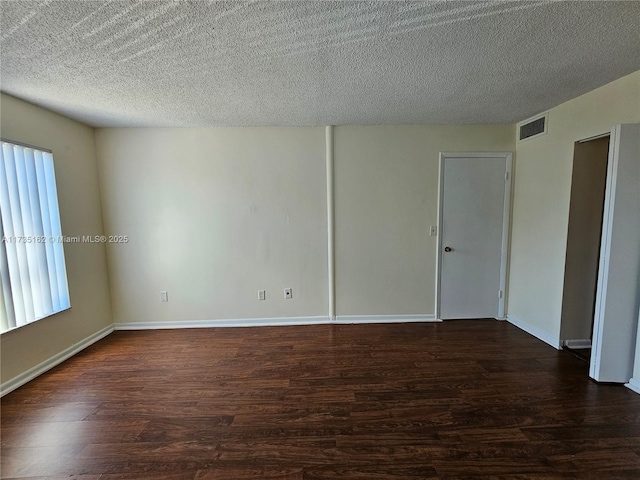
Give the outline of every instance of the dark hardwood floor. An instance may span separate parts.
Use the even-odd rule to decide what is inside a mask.
[[[566,352],[557,351],[504,321],[477,320],[421,324],[351,325],[116,332],[1,400],[1,478],[76,479],[82,480],[149,479],[194,480],[231,479],[424,479],[428,478],[581,479],[640,478],[640,396],[622,386],[598,385],[588,379],[587,364]]]

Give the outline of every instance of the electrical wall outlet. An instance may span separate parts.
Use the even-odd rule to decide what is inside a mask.
[[[285,288],[284,291],[284,298],[287,299],[291,299],[292,297],[292,289],[290,288]]]
[[[259,290],[258,293],[258,300],[265,300],[266,298],[266,291],[264,290]]]
[[[168,292],[166,291],[161,291],[160,294],[160,301],[163,302],[168,302]]]

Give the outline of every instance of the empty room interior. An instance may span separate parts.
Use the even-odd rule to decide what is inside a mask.
[[[640,478],[640,2],[504,1],[0,1],[1,264],[1,479],[105,480],[527,478]]]

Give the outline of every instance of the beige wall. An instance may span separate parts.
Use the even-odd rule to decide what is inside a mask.
[[[128,245],[108,245],[115,323],[329,315],[327,279],[325,139],[323,128],[212,128],[208,129],[98,129],[96,135],[107,232],[131,237]],[[513,126],[495,126],[455,126],[335,127],[336,301],[338,315],[434,314],[435,237],[429,237],[429,225],[436,224],[439,151],[514,151]],[[283,300],[283,287],[293,287],[293,300]],[[267,301],[257,301],[257,289],[267,289]],[[167,304],[159,301],[161,289],[170,292]]]
[[[518,143],[517,150],[511,243],[511,260],[509,291],[509,315],[555,338],[559,338],[571,183],[573,148],[576,141],[607,132],[616,124],[640,122],[640,72],[636,72],[549,110],[548,133],[543,136]]]
[[[85,235],[101,235],[103,231],[102,216],[93,129],[56,114],[2,93],[1,100],[1,138],[52,149],[53,153],[63,234],[68,236]],[[112,320],[105,248],[104,244],[66,244],[64,248],[72,309],[1,335],[1,378],[2,384],[111,324]]]
[[[96,139],[101,177],[106,230],[111,234],[128,235],[129,244],[107,246],[115,323],[311,316],[327,315],[327,246],[325,150],[324,128],[98,129]],[[293,299],[284,300],[284,287],[293,288]],[[267,300],[257,301],[258,289],[267,290]],[[168,290],[169,302],[160,303],[160,293]]]
[[[486,125],[482,126],[347,126],[335,128],[336,291],[336,307],[338,315],[434,314],[436,237],[429,236],[429,225],[437,225],[439,151],[514,151],[514,131],[511,125]]]

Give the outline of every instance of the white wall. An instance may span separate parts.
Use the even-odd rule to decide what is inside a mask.
[[[429,225],[437,225],[438,173],[439,151],[514,151],[514,127],[510,125],[433,126],[344,126],[335,128],[336,284],[336,307],[338,315],[434,314],[435,294],[436,238],[429,236]]]
[[[102,216],[93,129],[59,115],[7,95],[1,94],[1,132],[2,138],[53,150],[60,210],[62,231],[65,236],[99,235],[103,234]],[[65,255],[71,303],[71,309],[42,320],[2,334],[1,339],[1,382],[5,383],[110,325],[112,321],[105,246],[99,244],[64,244]]]
[[[107,246],[115,323],[311,316],[327,315],[327,279],[325,151],[324,128],[198,128],[194,129],[99,129],[96,133],[106,230],[112,234],[127,235],[130,243]],[[284,287],[293,288],[293,298],[285,301],[283,294]],[[257,301],[258,289],[267,290],[267,300]],[[160,303],[161,290],[168,290],[169,302]]]
[[[512,230],[508,312],[510,317],[554,339],[559,339],[571,182],[573,146],[576,141],[607,132],[616,124],[640,122],[640,72],[636,72],[549,110],[547,135],[517,143]]]
[[[96,139],[103,192],[106,230],[111,234],[129,235],[129,244],[108,246],[115,323],[319,316],[328,316],[326,220],[325,141],[323,128],[211,128],[207,129],[98,129]],[[493,126],[443,126],[335,127],[336,299],[338,315],[434,314],[435,238],[429,236],[429,225],[436,224],[439,151],[513,151],[513,125]],[[293,287],[293,300],[283,300],[283,287]],[[267,301],[257,301],[257,289],[267,289]],[[159,301],[161,289],[170,292],[167,304]]]

